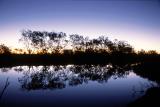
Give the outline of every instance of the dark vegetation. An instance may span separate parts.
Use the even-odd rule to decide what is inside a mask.
[[[130,68],[126,66],[122,68],[118,66],[112,66],[111,64],[109,65],[76,65],[64,66],[66,65],[60,66],[62,65],[51,66],[35,67],[31,66],[26,69],[25,69],[22,67],[15,67],[15,70],[18,72],[24,72],[24,76],[21,78],[19,78],[19,81],[21,84],[22,89],[30,91],[30,90],[45,89],[61,89],[66,87],[67,86],[76,86],[84,83],[88,83],[88,81],[93,80],[91,81],[96,81],[100,83],[102,83],[107,82],[109,78],[114,77],[115,79],[119,77],[123,77],[127,75],[129,72],[130,71],[126,71]]]
[[[5,44],[0,45],[0,67],[7,67],[25,65],[31,66],[34,65],[57,65],[78,64],[82,64],[80,65],[89,64],[98,64],[105,65],[108,63],[112,63],[112,65],[124,66],[127,65],[135,64],[137,65],[133,67],[138,75],[139,74],[144,77],[148,77],[152,80],[160,81],[159,76],[160,56],[157,52],[153,50],[147,51],[147,52],[143,50],[136,52],[135,51],[133,47],[125,41],[121,41],[115,40],[112,41],[107,38],[109,37],[101,36],[96,39],[89,39],[89,37],[84,37],[80,35],[74,34],[67,36],[65,33],[61,32],[58,33],[54,32],[48,32],[44,31],[42,32],[38,31],[24,30],[23,29],[21,38],[18,40],[24,44],[24,49],[15,49],[15,51],[12,50],[8,47],[4,45]]]
[[[5,44],[0,45],[0,68],[7,67],[26,65],[30,66],[37,65],[44,65],[44,68],[42,68],[42,72],[31,73],[29,78],[24,77],[18,81],[22,84],[22,88],[29,90],[51,88],[63,88],[66,86],[65,81],[69,81],[69,86],[81,84],[84,82],[87,82],[86,78],[89,78],[89,80],[96,80],[100,82],[107,81],[108,78],[115,74],[119,76],[125,75],[127,69],[133,69],[136,74],[148,79],[156,82],[160,85],[160,77],[159,79],[160,71],[160,56],[157,52],[153,50],[147,51],[147,52],[143,50],[136,52],[131,45],[124,41],[120,41],[116,40],[112,41],[107,38],[109,37],[101,36],[95,39],[89,39],[89,37],[84,37],[80,35],[75,34],[67,36],[65,33],[61,32],[58,33],[54,32],[42,32],[38,31],[24,30],[22,32],[22,36],[19,41],[25,45],[25,49],[17,49],[13,52],[10,48],[4,45]],[[158,104],[157,98],[160,98],[159,88],[152,88],[147,91],[145,96],[128,105],[131,106],[137,106],[154,103]],[[68,74],[64,75],[64,79],[56,77],[52,78],[54,72],[50,72],[48,66],[51,65],[57,65],[53,68],[58,71],[63,69],[65,69],[58,65],[68,65],[69,64],[75,64],[75,66],[70,67],[70,71],[75,73],[80,72],[80,75],[77,77],[73,77],[65,79]],[[107,63],[112,63],[112,69],[102,65],[109,64]],[[42,81],[47,78],[48,80],[48,84],[46,84]],[[105,69],[109,69],[109,72],[104,72]],[[61,72],[56,72],[57,74],[60,73],[61,75]]]
[[[43,32],[37,31],[25,30],[23,31],[22,32],[22,36],[19,40],[20,42],[24,44],[25,48],[23,49],[18,49],[12,50],[6,46],[4,44],[0,45],[0,66],[5,66],[26,65],[30,64],[30,65],[63,64],[102,64],[110,62],[117,63],[123,63],[144,62],[159,62],[160,60],[160,56],[157,52],[153,50],[146,52],[142,50],[136,53],[133,47],[125,41],[119,41],[115,39],[114,41],[109,40],[108,37],[102,36],[101,36],[96,39],[89,39],[89,37],[84,37],[80,35],[75,34],[67,36],[65,33],[61,32],[58,33],[54,32]]]
[[[149,106],[150,107],[155,106],[159,106],[160,92],[160,63],[156,61],[155,62],[151,61],[152,62],[144,62],[137,66],[132,67],[134,68],[134,72],[138,75],[139,75],[144,78],[146,78],[157,83],[158,86],[156,87],[152,87],[148,89],[145,93],[145,95],[139,98],[135,101],[130,103],[129,105],[128,103],[128,107],[133,107],[140,106],[144,107],[147,106],[145,107]]]
[[[144,107],[148,107],[157,106],[158,107],[159,106],[160,92],[160,88],[154,87],[156,88],[152,88],[148,89],[145,95],[133,102],[128,105],[128,107],[138,107],[136,106]]]

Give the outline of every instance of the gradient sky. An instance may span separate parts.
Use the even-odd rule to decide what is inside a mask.
[[[26,29],[36,30],[45,31],[43,30],[50,31],[62,31],[68,34],[73,34],[75,33],[93,38],[99,36],[104,35],[108,36],[111,40],[116,39],[121,40],[125,40],[132,45],[137,49],[141,49],[142,48],[147,50],[149,49],[156,50],[160,52],[160,1],[158,0],[0,0],[0,42],[12,47],[18,47],[22,46],[18,44],[18,40],[21,36],[21,30]]]

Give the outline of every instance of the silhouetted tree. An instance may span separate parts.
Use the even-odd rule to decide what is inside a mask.
[[[11,50],[8,48],[10,47],[8,47],[3,44],[1,44],[0,47],[0,54],[11,54]]]
[[[62,32],[58,33],[53,32],[49,32],[47,36],[49,37],[48,43],[49,47],[53,54],[54,53],[58,53],[67,46],[68,40],[66,38],[66,34]]]
[[[119,41],[116,39],[113,41],[109,40],[108,37],[102,36],[101,36],[96,39],[89,39],[88,37],[84,37],[80,35],[76,34],[69,35],[69,38],[67,38],[67,36],[65,33],[61,32],[58,33],[54,32],[42,32],[38,31],[24,30],[22,33],[22,37],[20,40],[24,41],[27,49],[29,52],[27,53],[30,53],[32,48],[32,52],[33,50],[33,49],[40,53],[57,53],[64,52],[66,46],[69,45],[70,45],[73,51],[81,52],[98,53],[111,53],[109,54],[116,53],[121,53],[130,54],[134,53],[134,49],[131,45],[124,41]]]
[[[84,39],[85,41],[84,37],[76,34],[72,34],[74,35],[70,35],[70,39],[71,45],[72,46],[74,51],[78,51],[76,50],[80,51],[84,51],[84,47],[85,49],[84,44],[85,46]]]
[[[138,55],[143,55],[141,56],[146,55],[146,51],[142,49],[136,53],[138,53]]]
[[[128,53],[126,54],[133,53],[134,52],[133,47],[129,44],[124,41],[118,41],[117,48],[118,46],[118,51],[122,53]]]
[[[32,50],[31,45],[31,40],[30,39],[32,31],[30,30],[23,30],[22,32],[22,36],[19,40],[20,42],[24,42],[22,43],[24,44],[26,49],[27,49],[28,54],[31,54],[32,52],[31,48]]]
[[[46,31],[42,32],[38,31],[24,30],[22,33],[22,39],[21,37],[20,41],[23,41],[27,49],[29,54],[31,53],[31,49],[33,52],[33,48],[36,52],[44,54],[49,52],[49,51],[53,53],[58,53],[66,46],[67,40],[65,39],[66,35],[66,34],[62,32],[58,33],[52,32],[44,32]]]
[[[149,55],[158,55],[157,51],[153,50],[150,50],[146,53]]]

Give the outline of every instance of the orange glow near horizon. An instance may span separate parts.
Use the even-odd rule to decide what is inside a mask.
[[[2,15],[0,21],[0,42],[12,48],[25,48],[22,44],[17,41],[21,36],[21,30],[26,29],[34,30],[39,31],[51,31],[64,32],[68,34],[77,34],[85,36],[89,36],[89,38],[96,38],[99,36],[104,35],[108,36],[110,40],[117,39],[126,41],[136,49],[134,50],[139,50],[143,49],[147,51],[150,50],[155,50],[160,52],[160,35],[159,37],[160,31],[160,16],[159,12],[160,12],[159,2],[154,0],[148,1],[137,1],[133,0],[129,1],[112,1],[108,0],[104,1],[100,0],[94,0],[94,2],[91,0],[80,0],[76,2],[63,0],[66,2],[57,1],[41,2],[37,2],[32,0],[32,3],[24,1],[20,2],[14,2],[10,3],[11,1],[4,0],[3,3],[0,3],[0,7],[1,7],[0,11]],[[56,2],[57,4],[53,6]],[[27,9],[23,8],[26,7]]]
[[[150,50],[155,50],[158,52],[160,52],[160,44],[158,36],[157,39],[150,36],[153,35],[157,35],[149,33],[151,34],[143,33],[146,31],[138,30],[139,29],[130,30],[129,29],[125,30],[122,28],[117,26],[113,26],[112,24],[111,28],[101,25],[101,27],[97,28],[98,27],[87,25],[85,28],[82,24],[81,26],[73,28],[74,27],[70,27],[64,26],[61,28],[60,26],[55,29],[56,32],[58,32],[62,31],[66,33],[68,34],[66,35],[73,34],[77,34],[85,36],[89,36],[90,39],[99,37],[97,36],[106,35],[110,40],[114,40],[115,39],[127,41],[131,46],[133,46],[136,51],[143,49],[147,51]],[[7,28],[1,29],[2,31],[0,32],[1,38],[0,43],[8,46],[13,49],[16,48],[25,48],[22,43],[19,43],[18,39],[20,39],[21,35],[21,30],[16,30],[24,27],[20,26],[17,28],[14,26]],[[30,30],[43,31],[54,31],[50,29],[53,27],[50,25],[39,28],[34,28],[34,26],[33,25],[33,29]],[[136,27],[130,26],[130,29],[131,29]],[[124,26],[122,27],[126,27],[128,26]],[[9,31],[6,29],[10,29]],[[81,29],[82,28],[84,29]],[[115,31],[117,32],[114,32]]]

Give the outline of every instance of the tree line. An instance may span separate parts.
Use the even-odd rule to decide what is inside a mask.
[[[134,49],[130,44],[125,41],[120,41],[116,39],[112,41],[107,37],[105,36],[99,36],[98,38],[90,39],[89,37],[85,37],[81,35],[76,34],[68,35],[66,33],[60,32],[55,32],[37,31],[27,30],[23,30],[22,33],[21,37],[19,40],[20,42],[24,44],[25,48],[23,49],[15,49],[15,52],[23,52],[23,50],[26,50],[25,54],[54,54],[73,53],[79,52],[88,53],[106,53],[110,54],[117,53],[131,54],[136,53]],[[3,44],[1,44],[0,47],[0,54],[10,54],[12,53],[10,48]],[[147,52],[143,50],[142,50],[137,53],[141,55],[146,54],[157,54],[157,52],[152,50]]]

